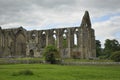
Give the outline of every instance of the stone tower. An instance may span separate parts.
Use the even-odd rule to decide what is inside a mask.
[[[95,38],[94,30],[91,28],[91,24],[90,17],[88,11],[85,11],[85,13],[82,20],[81,27],[81,51],[83,54],[82,53],[82,58],[95,58],[96,56],[96,51]]]
[[[62,58],[79,58],[84,59],[95,58],[96,56],[96,55],[95,36],[94,31],[92,28],[92,27],[89,14],[88,11],[85,11],[85,13],[82,19],[81,25],[78,27],[60,28],[55,29],[41,30],[34,30],[28,31],[21,27],[17,28],[7,29],[2,29],[0,26],[0,57],[24,57],[28,56],[33,57],[42,57],[44,48],[49,45],[55,45],[58,49]]]

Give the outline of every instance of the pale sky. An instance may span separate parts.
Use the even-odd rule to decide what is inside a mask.
[[[92,28],[95,29],[95,33],[96,39],[99,39],[102,43],[103,44],[105,39],[116,39],[120,41],[120,0],[0,0],[0,26],[3,28],[12,28],[22,26],[26,29],[28,30],[32,30],[34,29],[38,30],[45,29],[58,28],[71,27],[80,26],[81,20],[86,10],[90,12],[89,13],[91,18],[92,26]]]

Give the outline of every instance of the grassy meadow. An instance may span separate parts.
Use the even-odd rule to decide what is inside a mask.
[[[0,65],[0,80],[120,80],[120,65],[102,66],[104,65],[99,66],[95,65],[83,66],[85,65],[77,66],[60,65],[41,64],[11,64],[7,65]],[[21,74],[19,75],[15,75],[13,74],[17,74],[21,71],[25,71],[23,70],[28,70],[32,72],[34,74],[32,75]]]

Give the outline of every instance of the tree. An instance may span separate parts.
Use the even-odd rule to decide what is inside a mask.
[[[102,53],[101,42],[98,40],[96,40],[96,56],[98,57],[102,55]]]
[[[107,58],[110,57],[110,56],[113,52],[118,51],[120,50],[120,46],[119,42],[115,39],[111,40],[110,39],[106,39],[105,42],[104,46],[105,44],[104,52]]]
[[[44,54],[45,58],[46,61],[52,63],[50,64],[54,64],[56,62],[56,58],[60,57],[59,56],[59,55],[58,51],[56,47],[52,45],[47,46],[44,50]]]
[[[110,58],[115,61],[118,62],[120,62],[120,51],[115,51],[117,52],[113,52]]]

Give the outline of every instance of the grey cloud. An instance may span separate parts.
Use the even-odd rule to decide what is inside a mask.
[[[107,9],[112,9],[115,8],[113,9],[118,8],[120,7],[119,2],[120,4],[120,0],[91,0],[87,1],[83,0],[77,0],[77,3],[80,4],[80,5],[85,7],[86,6],[88,8],[100,8],[104,9],[102,8]]]
[[[4,0],[0,0],[0,13],[1,11],[0,15],[3,11],[3,14],[7,14],[15,12],[14,13],[21,11],[19,10],[25,10],[29,8],[30,4],[28,2],[24,1],[24,2],[20,0],[6,0],[8,1]]]
[[[58,7],[64,5],[71,5],[75,4],[75,0],[33,0],[35,1],[32,0],[34,3],[40,6],[47,7],[47,8],[51,8]]]
[[[15,23],[15,22],[32,25],[33,24],[30,22],[34,22],[33,25],[37,26],[34,24],[40,22],[40,24],[46,23],[47,24],[45,21],[53,22],[60,21],[61,24],[64,20],[65,21],[71,22],[73,19],[83,15],[84,12],[82,11],[88,10],[92,16],[92,17],[97,16],[105,15],[112,12],[116,13],[117,11],[120,12],[119,5],[120,0],[88,0],[90,1],[82,0],[23,0],[0,0],[0,25],[8,24],[11,23]],[[49,21],[48,19],[49,17]],[[51,17],[51,21],[50,19]]]
[[[20,12],[23,11],[23,12],[27,10],[29,7],[26,5],[28,5],[27,2],[25,2],[18,0],[0,0],[0,25],[13,22],[18,20],[21,16]]]

